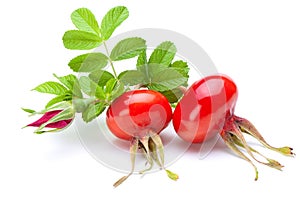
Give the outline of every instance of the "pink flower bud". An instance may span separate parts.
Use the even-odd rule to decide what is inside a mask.
[[[28,126],[36,127],[40,127],[43,124],[47,122],[52,118],[57,115],[61,112],[63,111],[61,110],[53,110],[55,111],[50,111],[45,113],[41,118],[36,121],[32,123],[27,125]],[[47,124],[45,127],[50,128],[62,129],[69,125],[72,122],[73,118],[69,119],[68,119],[55,122]]]

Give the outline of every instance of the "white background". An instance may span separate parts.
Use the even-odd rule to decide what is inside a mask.
[[[126,5],[130,12],[130,17],[116,32],[116,34],[138,28],[164,28],[176,31],[189,37],[198,43],[210,56],[220,72],[227,74],[234,79],[239,88],[239,98],[236,110],[236,114],[247,118],[254,122],[266,139],[276,146],[289,145],[295,148],[295,152],[299,154],[299,91],[300,81],[298,73],[300,65],[299,55],[300,51],[300,6],[296,0],[274,1],[215,1],[171,1],[155,0],[147,1],[133,0],[125,1],[83,0],[61,1],[14,0],[1,2],[0,11],[1,29],[0,33],[1,63],[1,106],[0,171],[0,199],[125,199],[129,198],[150,199],[158,198],[163,199],[179,198],[214,199],[220,198],[245,199],[263,198],[274,199],[297,199],[300,195],[299,190],[300,178],[299,173],[300,163],[298,157],[290,158],[269,152],[270,156],[282,162],[285,166],[282,172],[259,165],[259,180],[255,183],[253,170],[249,164],[235,156],[220,142],[212,152],[203,160],[199,160],[197,156],[198,145],[194,145],[183,157],[169,168],[181,175],[177,182],[170,181],[163,172],[153,173],[142,177],[134,176],[117,189],[112,188],[112,183],[123,175],[100,164],[84,149],[73,129],[57,134],[34,135],[31,128],[21,130],[20,128],[31,121],[23,111],[19,107],[41,108],[50,97],[29,91],[41,82],[52,79],[52,72],[62,76],[70,72],[66,63],[79,52],[64,49],[61,39],[64,31],[74,28],[69,17],[72,11],[80,7],[89,7],[99,20],[107,10],[116,5]]]

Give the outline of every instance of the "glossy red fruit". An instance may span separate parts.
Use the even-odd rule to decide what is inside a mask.
[[[174,111],[173,118],[173,125],[176,132],[180,137],[186,141],[193,143],[200,143],[218,134],[220,134],[226,145],[238,155],[250,163],[254,167],[256,175],[254,180],[257,180],[258,176],[257,168],[247,156],[238,149],[243,147],[249,155],[256,161],[260,163],[279,170],[283,167],[280,163],[272,159],[266,157],[248,145],[243,135],[244,134],[250,135],[256,139],[267,148],[289,156],[294,155],[292,152],[292,148],[286,146],[280,148],[276,148],[268,144],[252,123],[246,119],[239,117],[234,114],[234,111],[238,95],[236,84],[227,75],[212,75],[198,81],[193,84],[186,92]],[[262,162],[254,156],[255,154],[259,155],[268,162]]]
[[[238,94],[236,85],[230,78],[226,76],[215,75],[207,77],[196,82],[187,90],[184,96],[175,109],[173,117],[173,123],[175,130],[180,137],[188,142],[199,143],[214,136],[219,133],[220,133],[224,125],[226,116],[229,116],[233,114],[234,109]]]
[[[133,173],[136,153],[139,148],[144,154],[149,167],[139,173],[143,173],[151,169],[155,161],[160,167],[160,168],[165,170],[169,178],[173,180],[178,180],[178,175],[164,168],[164,154],[162,142],[158,134],[168,125],[172,118],[172,110],[168,101],[161,93],[155,91],[142,89],[144,90],[135,90],[126,92],[112,102],[107,111],[106,120],[108,127],[113,134],[119,138],[131,141],[130,148],[132,167],[131,172],[117,181],[113,186],[117,187],[123,182]]]
[[[109,128],[112,133],[119,138],[127,140],[130,140],[134,137],[138,138],[142,138],[149,134],[153,133],[158,134],[168,125],[172,118],[172,110],[168,101],[161,93],[155,91],[149,90],[135,90],[133,91],[129,91],[123,94],[114,101],[107,110],[107,114],[106,121]]]

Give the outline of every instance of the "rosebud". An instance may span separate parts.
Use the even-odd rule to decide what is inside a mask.
[[[63,111],[61,110],[57,110],[53,111],[50,111],[45,113],[41,118],[36,121],[32,123],[27,125],[28,126],[36,127],[40,127],[41,125],[45,123],[52,118],[61,112]],[[45,127],[52,128],[56,128],[61,129],[67,126],[72,120],[73,119],[67,119],[69,120],[64,120],[51,123],[47,124]]]
[[[34,122],[29,124],[25,127],[31,126],[32,127],[38,127],[38,129],[34,132],[39,134],[41,133],[59,131],[66,128],[70,125],[73,120],[75,116],[75,111],[72,106],[70,106],[62,110],[53,110],[45,112],[42,117]],[[48,130],[43,130],[46,128],[51,128]]]

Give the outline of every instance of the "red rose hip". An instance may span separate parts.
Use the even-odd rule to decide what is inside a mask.
[[[149,167],[139,173],[142,173],[151,169],[154,161],[163,169],[167,172],[168,177],[176,181],[179,176],[164,168],[164,161],[163,144],[158,134],[168,125],[172,118],[172,110],[168,101],[161,93],[155,91],[142,89],[144,90],[135,90],[126,92],[112,102],[107,111],[106,120],[109,129],[116,137],[131,141],[130,149],[132,166],[131,172],[117,181],[114,185],[116,187],[126,180],[134,171],[135,156],[138,149],[142,150],[149,165]]]
[[[279,170],[283,167],[280,163],[272,159],[266,157],[248,145],[243,135],[246,134],[250,135],[258,140],[261,144],[270,149],[281,153],[285,155],[294,155],[292,152],[292,148],[288,147],[275,148],[268,144],[251,122],[246,119],[239,117],[234,114],[234,111],[238,95],[236,84],[227,75],[212,75],[195,82],[186,92],[174,111],[173,118],[173,125],[176,132],[182,139],[192,143],[200,143],[218,134],[220,134],[226,145],[234,151],[238,155],[250,163],[254,167],[256,175],[255,180],[258,178],[258,173],[256,167],[253,163],[239,148],[244,148],[249,155],[256,161],[260,163]],[[266,162],[261,161],[256,158],[255,153],[266,160]]]

